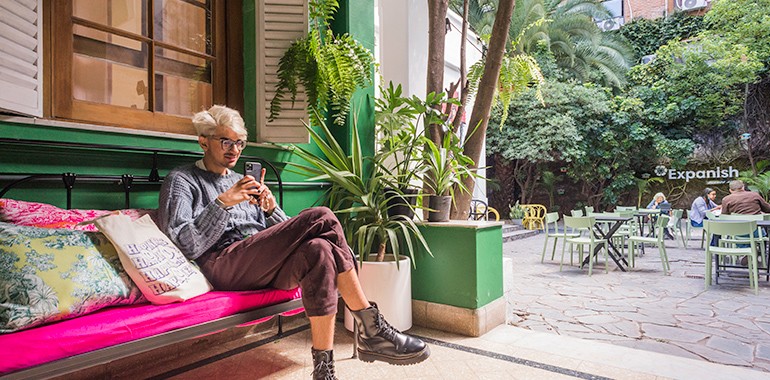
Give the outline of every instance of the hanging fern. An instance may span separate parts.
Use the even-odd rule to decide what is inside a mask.
[[[338,2],[334,0],[314,0],[309,3],[309,9],[311,29],[306,37],[294,41],[279,62],[278,75],[279,82],[276,84],[275,93],[270,105],[270,122],[281,112],[281,103],[288,93],[293,104],[301,85],[304,89],[308,100],[308,110],[314,125],[322,123],[311,110],[331,110],[334,114],[334,123],[343,126],[350,109],[350,100],[355,90],[368,86],[371,82],[371,70],[375,63],[371,52],[348,34],[336,35],[329,29],[329,23],[338,8]]]

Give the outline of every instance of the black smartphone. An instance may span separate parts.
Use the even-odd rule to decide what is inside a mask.
[[[244,175],[250,175],[256,179],[259,182],[261,178],[262,164],[258,162],[246,162],[244,165]]]
[[[244,165],[244,175],[250,175],[258,182],[261,180],[262,164],[258,162],[246,162]],[[252,197],[258,197],[252,194]]]

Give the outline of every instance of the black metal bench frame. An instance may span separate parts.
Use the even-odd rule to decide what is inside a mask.
[[[185,341],[200,336],[235,327],[246,323],[273,316],[278,316],[278,336],[283,335],[282,314],[302,307],[302,299],[295,299],[278,304],[257,308],[195,325],[69,357],[4,375],[3,378],[14,379],[39,379],[64,375],[158,348]],[[1,199],[13,188],[32,181],[56,181],[61,180],[67,193],[67,209],[71,208],[71,201],[73,189],[78,181],[112,183],[119,182],[125,194],[125,208],[130,208],[130,192],[135,181],[159,184],[163,181],[158,172],[158,158],[165,155],[199,157],[202,153],[190,151],[97,144],[74,143],[18,139],[0,138],[0,143],[23,145],[58,147],[104,151],[136,152],[152,154],[152,166],[148,176],[136,176],[131,174],[111,175],[80,175],[73,173],[52,174],[48,173],[0,173],[0,180],[4,179],[10,182],[0,190]],[[251,156],[240,156],[244,159],[261,162],[272,171],[277,180],[279,205],[283,205],[283,182],[277,169],[272,163],[259,157]]]

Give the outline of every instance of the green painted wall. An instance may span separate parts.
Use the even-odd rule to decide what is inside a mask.
[[[149,175],[152,159],[148,155],[111,152],[88,152],[83,150],[22,146],[11,144],[0,144],[0,172],[25,173],[59,173],[64,171],[85,174],[120,174]],[[19,123],[0,121],[0,138],[10,138],[107,144],[196,151],[200,150],[195,140],[151,136]],[[245,108],[243,116],[251,135],[255,135],[255,89],[255,60],[253,49],[255,42],[255,0],[243,0],[244,46],[244,88]],[[342,1],[340,17],[345,21],[334,24],[335,32],[349,32],[369,47],[374,48],[373,0]],[[285,164],[298,159],[280,146],[248,146],[243,154],[262,157],[276,164],[280,164],[282,180],[289,182],[303,182],[306,178],[285,168]],[[373,151],[373,88],[368,88],[357,93],[353,109],[359,109],[358,127],[365,143],[365,152]],[[83,187],[78,184],[79,191],[73,198],[73,207],[121,208],[123,204],[123,194]],[[312,187],[287,187],[285,191],[284,208],[292,216],[307,207],[319,204],[324,189]],[[62,187],[58,184],[32,186],[23,191],[15,190],[6,196],[13,198],[28,200],[49,201],[60,206],[64,205],[63,196],[51,191],[38,191],[51,187]],[[132,207],[157,207],[157,186],[135,188],[138,192],[132,196]],[[175,166],[190,162],[197,158],[188,156],[177,157],[163,156],[159,163],[160,175],[164,175]],[[336,130],[347,148],[350,144],[350,127]],[[0,188],[10,181],[0,179]],[[350,14],[356,15],[353,21],[348,18]]]
[[[416,268],[412,268],[412,299],[472,309],[477,309],[503,296],[502,249],[502,227],[498,225],[487,226],[482,228],[447,224],[431,224],[419,226],[433,253],[433,258],[422,250],[418,251],[415,258]]]

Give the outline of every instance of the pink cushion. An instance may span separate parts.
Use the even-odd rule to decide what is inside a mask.
[[[213,291],[184,302],[164,305],[143,304],[106,308],[94,313],[73,319],[7,334],[0,335],[0,375],[94,350],[147,337],[213,320],[255,308],[279,303],[300,297],[301,293],[298,288],[289,291],[270,289],[255,291],[231,292]],[[303,311],[301,308],[285,314],[290,315]]]
[[[0,221],[2,221],[24,226],[29,226],[47,228],[57,228],[72,229],[88,231],[97,231],[97,228],[92,224],[79,225],[79,223],[92,220],[112,211],[106,210],[102,210],[62,209],[49,204],[14,200],[12,199],[2,198],[0,201]],[[152,214],[155,210],[147,209],[125,209],[120,212],[129,216],[134,220],[146,214]]]

